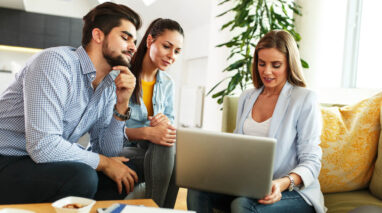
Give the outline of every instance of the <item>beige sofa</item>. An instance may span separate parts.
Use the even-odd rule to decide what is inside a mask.
[[[372,164],[371,173],[369,178],[366,183],[357,187],[361,189],[354,190],[338,189],[331,190],[327,188],[324,190],[331,191],[331,193],[324,193],[325,203],[329,213],[333,213],[348,212],[353,209],[361,206],[370,205],[382,207],[382,186],[382,145],[378,146],[378,141],[376,141],[377,144],[375,149],[378,149],[379,156],[375,153],[370,156]],[[222,132],[233,132],[236,125],[236,117],[238,97],[225,97],[223,107],[223,115]],[[324,173],[321,169],[320,178],[321,186],[322,184],[321,179],[326,180],[323,175],[331,173],[326,169]],[[328,148],[322,146],[323,153],[329,152]],[[380,117],[378,117],[378,127],[380,132]],[[381,116],[380,113],[375,112],[373,115]],[[324,124],[323,132],[328,131]],[[381,99],[377,99],[379,104]],[[343,192],[335,192],[339,190]],[[330,186],[330,184],[325,183],[325,184]],[[368,115],[368,112],[364,113]],[[324,167],[324,162],[322,162]]]

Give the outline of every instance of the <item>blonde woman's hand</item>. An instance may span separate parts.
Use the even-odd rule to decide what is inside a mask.
[[[282,181],[279,179],[272,181],[272,186],[271,193],[263,198],[263,199],[258,200],[259,203],[264,204],[272,204],[277,202],[281,200],[282,196],[281,191],[282,193],[281,189]]]

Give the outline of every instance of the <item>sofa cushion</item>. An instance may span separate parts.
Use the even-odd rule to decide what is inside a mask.
[[[358,207],[366,205],[373,205],[382,207],[382,201],[370,194],[369,190],[360,190],[356,191],[348,192],[333,193],[325,194],[324,197],[325,201],[325,205],[328,209],[327,213],[347,213],[351,210]]]
[[[374,163],[375,162],[380,131],[380,109],[382,98],[382,92],[372,97],[350,106],[321,108],[323,120],[323,127],[320,146],[323,148],[322,167],[319,179],[321,186],[322,192],[342,192],[360,189],[367,187],[373,173]]]
[[[224,99],[223,104],[222,129],[223,132],[233,132],[236,126],[236,118],[238,103],[239,97],[233,96],[225,96]]]
[[[372,177],[371,182],[369,186],[369,188],[372,194],[381,199],[382,199],[382,128],[381,131],[379,140],[378,151],[377,159],[375,164],[375,168]],[[380,115],[380,122],[382,125],[382,112]]]

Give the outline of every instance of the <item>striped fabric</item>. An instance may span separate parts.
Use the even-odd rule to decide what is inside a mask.
[[[96,169],[99,162],[99,153],[108,156],[116,156],[122,151],[124,134],[124,122],[116,120],[112,115],[112,110],[116,100],[115,91],[115,85],[111,76],[107,75],[94,91],[91,84],[96,74],[94,66],[83,47],[77,49],[70,47],[57,47],[44,50],[31,58],[23,69],[17,74],[16,78],[0,97],[0,155],[20,156],[29,155],[37,163],[64,161],[72,161],[83,162]],[[86,133],[90,133],[90,146],[86,150],[77,143],[78,139]]]

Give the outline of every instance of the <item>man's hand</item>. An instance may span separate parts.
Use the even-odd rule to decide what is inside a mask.
[[[153,143],[160,145],[167,146],[173,146],[176,140],[176,128],[173,126],[169,124],[163,124],[152,127],[147,127],[148,129],[148,134],[149,134],[147,139]]]
[[[120,70],[120,73],[115,80],[116,89],[117,101],[117,111],[121,114],[126,114],[127,109],[130,98],[134,90],[136,83],[136,79],[134,75],[131,72],[128,67],[124,66],[117,66],[113,67],[113,70]]]
[[[149,116],[148,119],[150,122],[150,126],[153,127],[154,127],[160,124],[164,124],[167,125],[171,124],[170,121],[167,116],[162,113],[159,113],[154,116]]]
[[[121,195],[123,184],[125,188],[127,193],[132,192],[134,188],[134,183],[138,181],[138,177],[135,171],[134,171],[124,164],[124,162],[128,162],[130,160],[124,157],[113,157],[109,158],[102,155],[98,155],[100,156],[100,161],[97,170],[102,172],[111,179],[117,184],[118,193]]]

